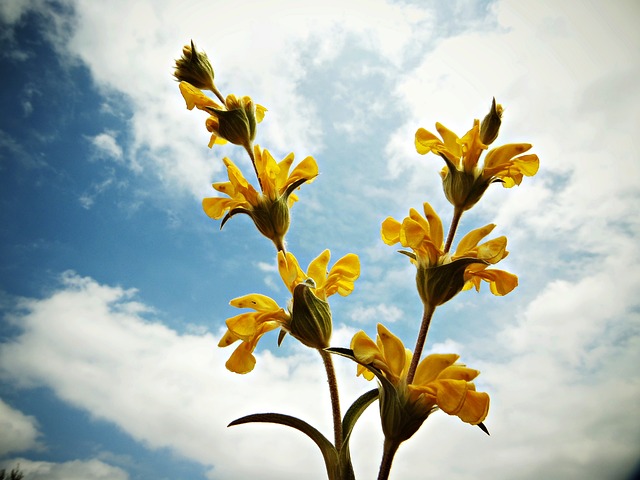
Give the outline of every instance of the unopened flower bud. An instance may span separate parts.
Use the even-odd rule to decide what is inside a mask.
[[[489,262],[475,258],[461,258],[448,263],[432,267],[424,266],[419,266],[417,270],[416,279],[418,292],[424,305],[434,307],[444,304],[460,292],[463,288],[466,281],[464,276],[466,267],[471,264],[476,263],[481,263],[486,264]]]
[[[493,98],[492,105],[489,113],[486,115],[481,124],[480,131],[480,138],[483,144],[487,146],[494,142],[498,135],[501,124],[501,119],[503,111],[502,105],[496,103],[495,98]]]
[[[330,308],[328,302],[321,300],[313,293],[312,288],[315,286],[313,280],[308,279],[295,287],[293,293],[293,303],[289,328],[292,335],[308,347],[319,349],[329,348],[332,331],[332,318]]]
[[[288,230],[290,223],[290,215],[289,208],[287,204],[287,198],[281,197],[275,200],[262,196],[259,201],[257,206],[254,207],[250,214],[258,230],[266,237],[272,240],[278,250],[284,250],[284,238]]]
[[[197,51],[192,40],[191,44],[183,47],[183,54],[181,58],[176,61],[174,76],[179,81],[185,81],[198,88],[207,90],[216,91],[214,84],[214,72],[206,53]]]
[[[477,177],[474,173],[470,173],[456,169],[455,167],[449,166],[448,171],[443,176],[443,189],[446,197],[452,205],[464,211],[468,210],[478,202],[491,183],[490,181],[486,181],[481,177]]]
[[[251,150],[256,133],[256,107],[250,97],[246,96],[238,99],[235,95],[228,95],[225,104],[226,110],[219,109],[212,107],[205,107],[205,110],[209,112],[215,119],[215,125],[206,124],[208,129],[217,135],[236,145],[244,146],[247,150]]]

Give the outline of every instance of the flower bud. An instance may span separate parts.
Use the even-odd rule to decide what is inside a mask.
[[[312,288],[314,284],[313,280],[308,279],[294,287],[293,295],[293,303],[289,328],[292,335],[308,347],[319,349],[329,348],[332,331],[332,318],[330,308],[328,302],[321,300],[313,293]]]
[[[174,76],[179,81],[185,81],[200,89],[215,91],[214,80],[214,72],[206,53],[197,51],[192,40],[191,44],[183,47],[183,54],[181,58],[176,61]]]
[[[474,263],[489,264],[486,261],[475,258],[461,258],[452,262],[430,267],[426,266],[419,266],[417,270],[416,279],[418,292],[424,305],[434,307],[444,304],[460,292],[463,288],[465,284],[465,271],[467,266]]]
[[[214,118],[215,122],[207,124],[207,128],[212,132],[219,136],[236,145],[244,146],[248,150],[252,149],[253,141],[256,134],[256,108],[252,100],[246,96],[239,99],[232,95],[228,95],[226,101],[226,110],[219,109],[212,107],[205,107],[205,110],[209,112]]]
[[[490,181],[486,181],[481,177],[477,177],[473,173],[469,173],[457,169],[449,165],[447,173],[443,175],[443,189],[446,197],[453,206],[465,211],[473,207],[480,199],[490,184]]]
[[[287,199],[283,197],[273,200],[260,195],[258,203],[251,211],[243,212],[249,214],[260,233],[272,240],[278,250],[284,250],[284,238],[288,230],[290,223],[290,213],[287,203]]]
[[[497,138],[501,124],[501,119],[503,111],[502,105],[496,103],[495,98],[493,98],[492,105],[489,113],[486,115],[481,124],[480,131],[480,138],[483,144],[488,146]]]

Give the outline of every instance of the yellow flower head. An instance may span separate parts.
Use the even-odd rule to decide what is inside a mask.
[[[503,236],[481,244],[478,243],[491,232],[496,225],[490,225],[471,231],[461,239],[453,255],[444,252],[442,221],[429,203],[424,203],[424,216],[414,209],[410,209],[410,215],[401,222],[389,217],[383,221],[381,231],[382,240],[388,245],[399,243],[404,247],[410,248],[412,252],[402,251],[417,267],[417,285],[419,294],[425,305],[437,306],[443,304],[462,290],[474,287],[478,290],[482,280],[489,282],[492,293],[496,295],[505,295],[517,287],[517,276],[504,271],[486,268],[509,255],[506,249],[507,238]]]
[[[480,156],[497,137],[502,115],[502,107],[495,104],[495,99],[491,111],[483,121],[481,127],[479,120],[475,120],[472,128],[461,138],[441,124],[436,122],[436,128],[441,138],[422,128],[418,129],[415,136],[415,145],[418,153],[422,154],[433,153],[442,157],[446,164],[441,173],[445,194],[450,203],[461,210],[467,210],[477,203],[491,183],[500,182],[504,187],[509,188],[520,184],[524,176],[533,176],[538,172],[539,160],[536,154],[521,155],[533,146],[527,143],[507,144],[488,151],[481,168],[479,164]]]
[[[331,315],[326,299],[336,293],[346,297],[353,289],[360,272],[359,258],[354,254],[348,254],[338,260],[327,273],[326,269],[330,258],[330,250],[326,250],[310,263],[306,273],[300,269],[297,259],[290,253],[278,252],[278,264],[281,277],[293,297],[286,311],[271,298],[258,294],[252,294],[234,299],[229,303],[234,307],[254,310],[227,319],[226,324],[228,330],[219,342],[219,347],[227,347],[240,339],[241,343],[235,350],[225,365],[228,370],[238,373],[247,373],[254,369],[256,361],[253,353],[261,337],[267,332],[280,328],[311,348],[328,348],[332,328]]]
[[[313,157],[307,157],[290,172],[294,157],[293,152],[277,163],[269,152],[256,146],[254,150],[255,164],[262,192],[257,191],[246,179],[239,168],[228,158],[222,159],[227,168],[229,182],[213,183],[214,189],[228,196],[204,198],[202,204],[206,214],[215,220],[224,217],[221,227],[235,214],[242,213],[249,215],[261,233],[273,241],[278,250],[284,250],[284,238],[290,223],[289,209],[298,198],[293,192],[304,183],[312,181],[318,174],[318,167]]]
[[[464,422],[475,425],[479,424],[485,420],[489,409],[489,397],[487,393],[477,392],[474,385],[471,381],[479,375],[478,371],[456,363],[459,357],[455,354],[433,354],[426,357],[419,363],[412,383],[407,385],[407,374],[411,358],[411,351],[405,348],[401,340],[390,332],[384,325],[378,323],[376,343],[362,331],[355,334],[351,343],[354,358],[358,363],[358,374],[370,380],[376,375],[381,382],[380,386],[381,416],[385,436],[403,441],[413,435],[431,412],[438,408],[449,414],[457,416]]]
[[[205,121],[205,125],[211,136],[209,144],[209,149],[216,143],[224,143],[228,141],[234,144],[242,146],[248,151],[252,152],[256,129],[256,124],[262,121],[266,110],[263,106],[254,104],[251,98],[247,96],[239,98],[232,94],[228,95],[222,106],[206,95],[202,91],[186,81],[182,81],[179,85],[180,90],[185,100],[188,109],[191,110],[195,107],[210,114],[209,118]]]

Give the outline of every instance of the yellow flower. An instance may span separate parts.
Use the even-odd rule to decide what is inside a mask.
[[[479,245],[479,242],[491,232],[496,225],[490,225],[471,231],[461,239],[453,255],[444,252],[442,221],[429,203],[424,203],[424,218],[416,209],[411,209],[409,215],[402,223],[390,217],[383,221],[381,231],[382,240],[388,245],[399,243],[404,247],[411,248],[412,252],[404,251],[399,252],[408,256],[417,268],[417,285],[419,294],[425,305],[438,306],[449,300],[463,289],[467,289],[475,286],[478,290],[482,280],[489,282],[491,291],[496,295],[505,295],[517,287],[517,277],[507,272],[486,268],[490,265],[497,263],[508,255],[506,248],[507,238],[502,236]]]
[[[387,438],[393,438],[401,442],[413,435],[428,416],[438,408],[450,415],[456,416],[466,423],[477,425],[485,420],[489,409],[489,397],[487,393],[477,392],[472,381],[480,372],[455,362],[460,358],[455,354],[433,354],[426,357],[419,363],[412,383],[407,385],[407,374],[411,358],[411,351],[405,348],[401,340],[390,332],[384,325],[378,323],[376,343],[362,331],[355,334],[351,343],[354,358],[358,363],[358,375],[362,374],[369,380],[376,376],[381,382],[380,406],[383,429]]]
[[[286,327],[290,320],[290,314],[279,306],[274,300],[266,296],[258,294],[251,294],[231,300],[230,305],[239,308],[250,308],[256,311],[243,313],[226,320],[227,331],[218,344],[219,347],[226,347],[241,339],[241,343],[235,350],[225,365],[227,369],[236,373],[244,374],[252,371],[255,366],[256,360],[253,353],[261,337],[266,333],[280,327]]]
[[[253,353],[261,337],[267,332],[280,328],[311,348],[328,348],[332,329],[331,314],[326,298],[336,293],[345,296],[352,292],[360,271],[359,258],[354,254],[348,254],[338,260],[330,270],[326,271],[330,257],[330,250],[326,250],[310,263],[306,273],[300,269],[297,259],[290,253],[278,252],[278,264],[281,277],[293,297],[286,310],[280,307],[275,300],[261,294],[252,294],[234,299],[230,303],[233,307],[253,309],[226,320],[228,330],[219,342],[219,347],[227,347],[240,339],[241,344],[237,347],[227,362],[226,367],[235,373],[247,373],[254,369],[256,361]]]
[[[263,106],[254,104],[250,97],[244,96],[239,98],[232,94],[227,96],[223,106],[218,104],[199,89],[183,80],[179,85],[180,90],[185,100],[188,109],[191,110],[195,107],[210,114],[210,116],[205,122],[206,129],[212,134],[209,144],[210,149],[216,143],[223,143],[230,142],[244,147],[251,155],[256,131],[256,124],[262,121],[266,110]]]
[[[415,136],[415,145],[418,153],[422,154],[433,153],[442,157],[446,164],[441,173],[445,194],[448,200],[458,209],[467,210],[477,203],[491,183],[500,182],[504,187],[509,188],[520,184],[524,176],[533,176],[538,172],[539,160],[536,154],[521,155],[533,146],[527,143],[507,144],[488,151],[481,168],[478,163],[483,151],[489,147],[483,141],[492,143],[498,132],[502,110],[502,106],[495,106],[495,100],[491,112],[483,122],[482,131],[479,120],[475,120],[472,128],[461,138],[441,124],[436,122],[436,128],[441,138],[422,128],[418,129]]]
[[[290,172],[294,157],[293,152],[277,163],[269,152],[256,146],[254,150],[255,164],[261,189],[260,193],[248,182],[238,167],[228,158],[222,159],[227,168],[229,182],[213,183],[214,189],[229,196],[205,198],[202,203],[205,213],[214,220],[224,217],[221,227],[233,216],[241,212],[250,216],[261,233],[273,241],[278,250],[284,250],[284,238],[290,223],[289,209],[298,198],[293,192],[304,183],[312,181],[318,174],[318,167],[313,157],[307,157]]]

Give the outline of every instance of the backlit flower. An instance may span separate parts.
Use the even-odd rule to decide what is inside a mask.
[[[206,95],[199,89],[187,82],[183,81],[178,85],[189,110],[195,107],[210,114],[205,123],[207,130],[212,134],[209,144],[210,149],[216,143],[224,143],[228,141],[234,144],[242,146],[252,154],[254,140],[256,132],[256,124],[262,121],[266,110],[263,106],[254,104],[250,97],[244,96],[239,98],[232,94],[228,95],[222,106]]]
[[[280,162],[276,162],[269,152],[256,146],[254,150],[255,164],[261,191],[256,190],[246,179],[238,167],[228,158],[222,159],[227,168],[229,182],[213,183],[214,189],[228,196],[204,198],[202,204],[206,214],[215,220],[224,217],[221,227],[230,218],[240,212],[250,216],[258,229],[262,234],[273,241],[278,250],[284,250],[284,238],[290,223],[289,209],[298,198],[293,192],[304,183],[312,181],[318,174],[318,167],[313,157],[306,157],[291,171],[294,156],[292,152]]]
[[[182,57],[175,62],[174,77],[180,82],[184,81],[200,89],[206,89],[215,92],[217,90],[214,84],[214,71],[205,52],[198,51],[193,41],[188,45],[184,46]]]
[[[376,343],[362,331],[356,333],[351,342],[354,359],[358,362],[358,372],[370,381],[375,375],[380,381],[380,405],[383,428],[386,437],[395,439],[401,442],[411,437],[429,415],[438,408],[448,414],[456,416],[466,423],[477,425],[485,420],[489,409],[489,397],[487,393],[477,391],[471,381],[481,373],[456,362],[460,357],[455,354],[430,354],[419,363],[412,384],[407,384],[407,374],[412,356],[411,351],[405,348],[401,340],[390,332],[384,325],[378,323]]]
[[[478,290],[482,280],[489,282],[492,293],[496,295],[505,295],[517,286],[517,277],[507,272],[486,268],[490,265],[497,263],[508,255],[506,248],[507,240],[504,235],[481,244],[479,242],[491,232],[496,225],[490,225],[471,231],[461,239],[454,254],[444,253],[443,232],[441,220],[429,203],[424,203],[424,218],[416,209],[411,209],[409,215],[401,222],[389,217],[383,221],[381,231],[382,240],[389,245],[399,243],[404,247],[410,248],[412,252],[404,251],[399,252],[408,256],[417,269],[416,281],[419,294],[425,305],[437,306],[443,304],[462,290],[475,286]]]
[[[327,249],[311,262],[306,273],[301,269],[295,256],[290,253],[278,252],[278,265],[280,274],[292,297],[286,309],[280,307],[275,300],[261,294],[252,294],[234,299],[229,303],[234,307],[254,310],[227,319],[226,324],[228,330],[219,342],[219,347],[226,347],[238,341],[242,341],[227,361],[226,368],[237,373],[247,373],[254,369],[256,361],[253,353],[259,341],[265,333],[279,328],[285,333],[289,333],[304,344],[312,348],[328,348],[332,330],[331,314],[327,298],[336,293],[345,296],[350,294],[360,273],[359,258],[354,254],[347,254],[336,262],[331,269],[327,271],[330,253]]]
[[[441,138],[422,128],[418,129],[415,136],[415,145],[418,153],[422,154],[433,153],[442,157],[446,164],[441,173],[445,194],[450,203],[462,211],[467,210],[477,203],[491,183],[499,182],[507,188],[520,184],[524,176],[533,176],[538,172],[539,160],[536,154],[522,155],[533,146],[527,143],[507,144],[490,150],[484,159],[482,166],[478,165],[480,157],[489,144],[497,137],[503,107],[495,104],[495,99],[490,114],[486,117],[481,128],[479,120],[475,120],[472,128],[461,138],[441,124],[436,122],[436,128]]]

